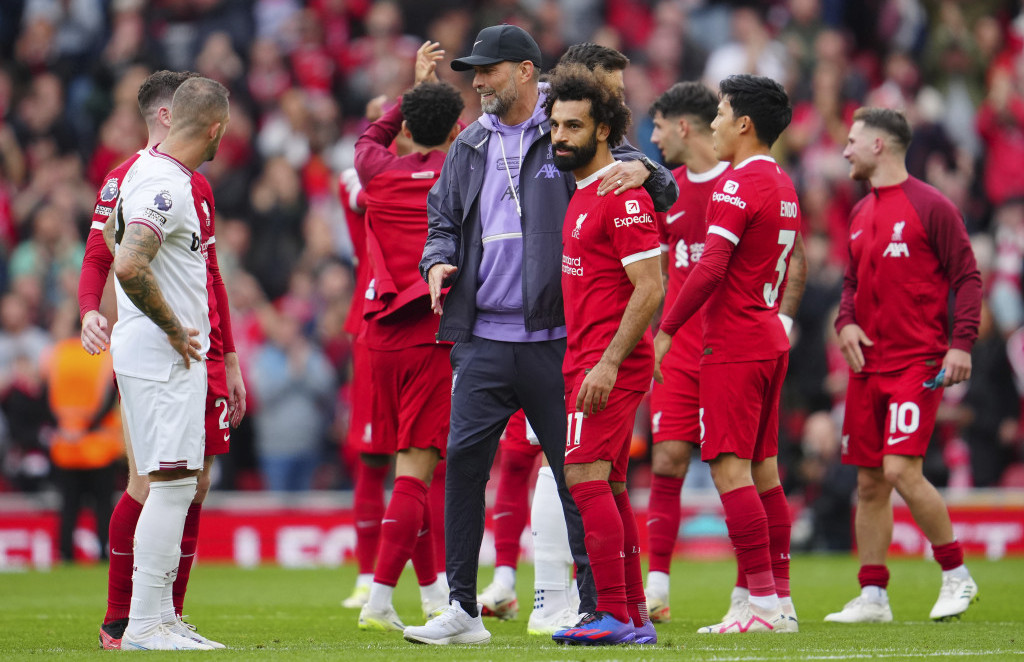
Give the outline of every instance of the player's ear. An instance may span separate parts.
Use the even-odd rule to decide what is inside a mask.
[[[401,134],[407,139],[412,140],[412,135],[407,123],[404,119],[401,125]]]
[[[606,141],[610,134],[610,126],[605,123],[599,123],[596,129],[596,136],[599,141]]]
[[[158,108],[156,116],[157,118],[157,122],[168,128],[170,127],[171,123],[171,114],[170,107],[162,106]]]
[[[680,137],[684,137],[688,135],[690,129],[690,125],[688,121],[684,116],[680,116],[678,120],[677,126]]]

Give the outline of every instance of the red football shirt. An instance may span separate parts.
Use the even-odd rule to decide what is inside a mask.
[[[598,363],[618,329],[625,309],[634,289],[623,267],[639,260],[659,257],[660,251],[653,202],[644,189],[634,189],[619,195],[597,196],[598,182],[604,168],[578,183],[567,210],[563,230],[562,281],[567,333],[567,349],[562,367],[567,383],[582,371],[591,368]],[[649,329],[619,367],[615,388],[647,392],[653,375],[653,347],[651,334]]]
[[[440,174],[446,154],[440,150],[396,156],[387,148],[400,130],[403,120],[399,103],[364,131],[356,144],[355,166],[365,191],[367,251],[371,265],[373,282],[362,305],[366,322],[366,343],[372,348],[388,350],[435,343],[440,318],[431,311],[428,287],[420,275],[418,266],[427,234],[427,195]]]
[[[939,364],[950,347],[970,352],[977,336],[982,296],[982,284],[964,222],[956,207],[933,187],[910,176],[902,184],[874,189],[855,206],[851,216],[849,249],[850,255],[836,327],[837,332],[849,323],[857,323],[875,345],[862,347],[867,372],[896,372],[918,362],[931,360]],[[949,336],[949,292],[955,291],[952,342]]]
[[[727,263],[718,264],[718,254],[710,264],[711,250],[706,248],[701,261],[688,280],[686,288],[661,324],[667,333],[673,333],[695,308],[700,297],[685,298],[690,290],[701,292],[701,287],[691,288],[691,283],[708,283],[706,275],[719,268],[721,279],[710,292],[705,307],[703,363],[739,362],[775,359],[789,349],[789,342],[778,315],[778,300],[785,286],[790,256],[800,228],[800,213],[797,195],[790,179],[770,156],[758,155],[745,160],[726,176],[719,179],[708,207],[708,241],[714,235],[733,246]]]
[[[683,166],[673,171],[679,190],[679,196],[668,212],[658,214],[658,224],[662,250],[667,252],[668,266],[668,281],[664,305],[664,310],[669,310],[677,297],[687,276],[696,265],[703,251],[707,230],[706,215],[710,198],[719,178],[729,170],[729,163],[721,162],[710,170],[702,173],[694,173]],[[703,345],[703,314],[699,310],[675,334],[671,350],[663,362],[683,369],[697,370]]]

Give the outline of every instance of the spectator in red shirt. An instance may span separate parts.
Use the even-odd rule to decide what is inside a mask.
[[[912,134],[904,114],[890,109],[862,108],[855,113],[844,155],[851,165],[850,177],[871,183],[871,192],[853,208],[850,227],[850,255],[836,327],[840,346],[851,371],[847,395],[842,447],[843,462],[858,466],[858,505],[855,522],[862,594],[824,620],[834,622],[887,622],[893,619],[886,592],[889,576],[885,561],[893,530],[891,494],[894,487],[907,503],[943,571],[942,589],[930,616],[937,621],[961,615],[967,609],[979,590],[963,563],[963,550],[955,535],[941,496],[922,473],[923,459],[931,437],[943,387],[959,383],[971,377],[971,349],[978,335],[982,283],[962,217],[954,205],[934,188],[909,175],[904,162]],[[949,292],[955,292],[952,341],[947,333]]]

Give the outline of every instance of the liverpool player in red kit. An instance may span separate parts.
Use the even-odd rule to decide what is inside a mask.
[[[597,74],[580,65],[562,65],[553,74],[546,108],[550,118],[554,161],[559,170],[572,172],[578,183],[568,208],[563,229],[562,283],[568,344],[563,365],[566,388],[567,432],[565,455],[565,479],[582,516],[587,548],[597,592],[596,612],[584,615],[576,626],[555,632],[554,641],[611,644],[656,642],[656,633],[647,616],[641,575],[638,529],[625,487],[630,441],[637,408],[653,375],[653,350],[648,327],[664,293],[659,262],[660,250],[652,201],[646,192],[638,188],[617,196],[597,196],[598,183],[604,172],[616,163],[609,146],[620,142],[629,120],[629,111]]]
[[[672,308],[663,318],[656,342],[658,368],[671,346],[673,335],[707,302],[704,312],[703,356],[700,371],[700,423],[702,459],[708,462],[725,511],[726,522],[741,572],[746,575],[750,602],[730,614],[730,620],[698,630],[703,633],[792,632],[797,628],[788,594],[790,518],[777,469],[779,397],[788,362],[788,333],[778,315],[780,295],[786,284],[790,256],[800,229],[800,210],[792,182],[769,155],[771,146],[790,121],[792,113],[787,94],[780,84],[762,76],[736,75],[721,81],[717,116],[711,126],[717,157],[732,162],[734,170],[719,180],[708,208],[708,232],[701,260],[688,277]]]
[[[929,616],[937,621],[960,616],[977,596],[978,588],[963,563],[963,550],[956,538],[942,497],[922,473],[923,460],[933,429],[943,387],[959,383],[971,377],[971,350],[979,328],[982,284],[962,217],[953,204],[932,187],[909,175],[904,162],[912,133],[905,117],[895,110],[863,107],[856,112],[843,155],[851,163],[850,178],[870,182],[871,192],[851,211],[850,255],[836,327],[843,356],[851,368],[842,443],[842,462],[858,466],[858,503],[855,522],[862,594],[824,620],[834,622],[887,622],[893,620],[886,591],[889,575],[885,561],[893,530],[891,494],[894,487],[908,505],[915,520],[932,545],[933,555],[943,570],[941,592]],[[949,292],[955,293],[952,338],[948,334]]]
[[[210,474],[215,456],[229,452],[230,426],[237,427],[245,413],[245,389],[234,348],[227,295],[218,267],[215,246],[215,213],[213,195],[208,182],[199,172],[192,174],[194,204],[201,223],[201,249],[207,258],[210,323],[210,348],[206,360],[209,385],[207,392],[205,460],[195,496],[186,517],[176,578],[173,584],[173,605],[177,618],[174,631],[204,645],[222,646],[203,637],[180,620],[191,567],[197,546],[201,508],[210,486]],[[82,345],[88,351],[94,354],[109,348],[108,321],[99,311],[103,290],[113,262],[113,227],[109,221],[124,176],[139,157],[141,151],[108,173],[98,194],[81,274],[78,293],[82,323]],[[127,621],[132,592],[133,540],[137,523],[149,491],[149,477],[137,473],[131,439],[125,438],[130,473],[127,488],[114,509],[109,525],[111,554],[108,575],[108,607],[99,636],[101,647],[118,650]],[[150,75],[138,91],[138,102],[149,133],[148,151],[164,140],[170,128],[170,106],[175,91],[186,80],[199,74],[164,71]]]
[[[374,580],[358,621],[360,629],[405,630],[392,605],[392,593],[403,568],[411,558],[419,580],[425,619],[439,615],[448,605],[448,585],[437,576],[427,497],[429,485],[446,446],[450,414],[451,371],[448,345],[436,342],[438,322],[431,309],[428,289],[417,268],[427,229],[427,194],[438,178],[450,145],[458,133],[457,120],[464,106],[457,90],[436,80],[433,70],[443,51],[433,56],[425,43],[418,60],[427,71],[417,73],[417,80],[432,79],[418,84],[404,95],[402,101],[364,131],[356,144],[355,166],[365,190],[367,251],[372,264],[373,285],[364,303],[365,335],[374,381],[374,442],[395,451],[395,480],[392,496],[383,517]],[[413,142],[412,152],[400,158],[387,149],[399,132],[406,132]]]
[[[669,576],[672,556],[681,520],[680,494],[694,447],[699,445],[699,401],[698,378],[704,317],[698,312],[677,333],[672,348],[661,366],[665,382],[654,384],[651,394],[652,477],[648,516],[650,563],[646,589],[646,599],[651,620],[656,623],[669,621]],[[705,216],[711,195],[718,181],[729,168],[729,163],[718,160],[712,143],[710,125],[716,116],[717,99],[712,91],[699,82],[676,83],[655,101],[649,110],[655,126],[650,139],[659,148],[666,163],[681,164],[673,173],[680,188],[680,196],[667,213],[657,215],[662,252],[662,270],[667,279],[665,307],[670,309],[686,278],[700,259],[707,231]]]

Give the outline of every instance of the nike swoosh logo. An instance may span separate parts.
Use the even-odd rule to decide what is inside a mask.
[[[474,43],[473,48],[480,43],[482,43],[482,40],[479,40]]]
[[[395,523],[398,521],[395,519],[383,519],[381,522],[382,524],[392,522],[390,523]]]
[[[229,442],[230,440],[230,433],[224,433],[223,438],[223,439],[225,442]]]
[[[133,552],[126,553],[117,551],[112,549],[111,552],[112,555],[127,556],[132,556]]]
[[[572,452],[580,448],[579,446],[576,446],[566,451],[565,454],[566,457]]]
[[[500,512],[502,513],[498,513],[494,514],[493,519],[499,519],[503,517],[512,515],[514,513],[510,512]]]
[[[863,230],[858,230],[858,231],[850,235],[850,239],[851,241],[857,239],[863,232]]]
[[[890,446],[908,439],[910,435],[906,435],[899,437],[889,437],[886,443]]]
[[[679,218],[685,215],[685,211],[674,214],[670,214],[666,216],[666,223],[671,224],[675,222]]]
[[[648,525],[652,524],[661,520],[661,518],[655,517],[656,518],[652,518],[648,519]]]

